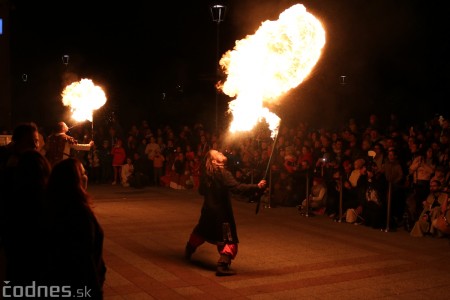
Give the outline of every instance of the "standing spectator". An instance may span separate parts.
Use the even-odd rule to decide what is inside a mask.
[[[186,184],[186,176],[185,178],[186,164],[184,154],[183,152],[178,152],[174,162],[173,165],[172,169],[173,169],[171,181],[171,187],[182,189],[183,189]]]
[[[201,158],[205,156],[211,148],[211,147],[207,139],[206,135],[201,135],[200,138],[199,144],[197,145],[197,149],[200,154],[200,156]]]
[[[164,156],[166,160],[165,166],[166,168],[165,173],[166,175],[170,175],[175,159],[177,155],[176,150],[176,148],[172,139],[169,139],[167,142],[166,148],[165,149],[162,153]]]
[[[127,137],[127,141],[125,147],[126,152],[130,155],[134,154],[133,153],[138,151],[138,146],[140,141],[137,140],[135,136],[130,135]]]
[[[33,150],[29,150],[21,154],[12,176],[12,185],[7,188],[11,191],[11,197],[6,199],[5,208],[5,225],[4,245],[6,260],[6,280],[10,280],[11,284],[18,285],[30,284],[34,280],[39,279],[41,268],[42,256],[41,249],[41,242],[39,228],[45,189],[46,189],[51,167],[48,161],[40,152]]]
[[[376,163],[377,167],[377,168],[380,172],[384,172],[384,170],[383,166],[385,162],[386,158],[384,150],[385,150],[383,145],[380,143],[376,143],[373,147],[375,154],[375,155],[373,158],[374,163]]]
[[[98,148],[96,144],[94,144],[93,147],[92,152],[91,150],[88,154],[88,159],[89,163],[90,173],[91,180],[95,180],[93,181],[100,184],[101,167]]]
[[[403,168],[398,160],[396,151],[394,149],[390,149],[387,154],[387,159],[384,164],[384,174],[387,181],[391,186],[391,209],[393,218],[395,223],[394,226],[398,225],[399,223],[403,222],[406,230],[410,224],[408,224],[410,218],[403,220],[406,202],[404,184],[405,180],[403,172]]]
[[[339,170],[335,170],[330,181],[327,182],[327,186],[326,213],[330,218],[334,218],[338,212],[340,203],[339,204],[341,194],[342,184],[343,179],[341,177],[341,173]]]
[[[200,160],[198,156],[195,156],[193,160],[193,161],[190,162],[189,167],[190,173],[192,177],[193,183],[193,188],[198,190],[200,181],[199,182],[200,176],[200,168],[201,164]]]
[[[37,129],[38,127],[38,131],[39,143],[37,151],[41,153],[41,154],[45,156],[45,140],[43,134],[41,133],[42,131],[42,127],[40,130],[39,127],[35,124],[37,123],[31,122],[32,125],[36,126]]]
[[[37,150],[39,141],[38,132],[36,126],[30,123],[22,123],[15,127],[13,131],[12,140],[9,144],[0,147],[0,190],[3,192],[0,198],[0,241],[4,233],[5,220],[7,216],[7,203],[13,201],[11,197],[13,196],[11,189],[13,182],[13,175],[17,167],[21,154],[30,150]]]
[[[109,140],[104,140],[101,147],[98,150],[98,155],[100,167],[100,182],[103,183],[110,183],[113,177],[112,158],[111,154],[111,150]]]
[[[413,204],[411,199],[407,204],[411,207],[416,207],[416,212],[418,214],[417,208],[419,208],[421,203],[425,200],[430,191],[429,187],[431,178],[434,173],[436,166],[436,161],[433,157],[432,148],[427,148],[425,152],[420,152],[413,160],[409,168],[409,174],[412,176],[415,195],[414,200]]]
[[[108,130],[108,136],[109,144],[113,146],[117,143],[117,139],[121,137],[119,136],[118,136],[116,128],[114,126],[110,126]]]
[[[130,183],[131,186],[137,188],[142,188],[145,186],[149,185],[150,180],[148,175],[149,173],[148,160],[145,156],[141,156],[137,151],[135,154],[134,152],[133,163],[134,175],[131,180]]]
[[[15,127],[13,133],[12,137],[12,141],[8,144],[0,147],[0,171],[2,176],[0,182],[2,184],[7,180],[11,178],[6,172],[17,165],[20,155],[24,152],[28,150],[38,150],[39,146],[39,137],[37,127],[31,123],[22,123]],[[7,187],[8,185],[4,186]]]
[[[156,151],[161,151],[160,147],[158,143],[156,143],[156,140],[154,136],[152,136],[149,138],[149,142],[146,146],[145,150],[145,154],[146,154],[148,159],[150,162],[149,167],[150,165],[150,172],[148,175],[150,176],[151,180],[150,184],[153,185],[155,185],[154,178],[153,161]]]
[[[194,151],[193,151],[191,146],[190,144],[186,144],[185,151],[185,158],[187,162],[188,163],[194,160],[195,155],[196,155]]]
[[[127,156],[126,153],[125,149],[122,144],[122,139],[118,138],[116,143],[114,146],[111,151],[112,159],[112,164],[114,172],[114,180],[112,184],[112,185],[116,185],[121,179],[121,172],[122,166],[125,162]]]
[[[153,166],[154,184],[157,186],[161,186],[161,178],[164,174],[164,168],[165,158],[161,153],[160,149],[156,149],[155,154],[153,158]]]
[[[142,157],[146,156],[145,151],[147,144],[147,139],[145,138],[141,138],[140,142],[137,147],[136,151],[138,152],[140,157]]]
[[[299,166],[303,160],[304,161],[305,161],[309,164],[307,165],[312,165],[313,161],[313,155],[309,146],[303,145],[301,148],[301,152],[299,156],[298,155],[298,160],[297,162]]]
[[[44,242],[46,254],[45,267],[43,274],[44,283],[53,286],[70,286],[75,289],[90,289],[92,299],[102,299],[106,268],[103,258],[103,231],[91,207],[91,200],[83,186],[83,170],[81,162],[75,158],[69,158],[58,163],[53,167],[48,184],[44,223]]]
[[[382,228],[386,220],[386,181],[384,175],[376,171],[376,163],[363,168],[362,169],[362,174],[358,181],[358,188],[361,188],[364,197],[361,199],[362,211],[362,217],[364,221],[364,225],[377,229]]]
[[[410,174],[412,174],[414,179],[414,183],[418,185],[422,185],[426,186],[425,189],[427,194],[429,191],[428,187],[431,178],[435,171],[437,164],[437,159],[434,155],[431,147],[427,147],[424,152],[416,157],[413,161],[410,167]]]

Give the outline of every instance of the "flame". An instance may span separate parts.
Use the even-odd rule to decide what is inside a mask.
[[[103,106],[106,102],[106,97],[104,92],[101,87],[97,86],[89,79],[82,79],[78,82],[74,82],[70,85],[66,86],[62,93],[62,101],[64,106],[69,106],[71,110],[72,114],[72,118],[77,121],[83,121],[87,120],[93,122],[93,111]]]
[[[320,21],[311,14],[307,12],[305,7],[299,3],[282,12],[277,21],[266,21],[261,24],[256,33],[236,42],[234,49],[225,53],[219,62],[227,77],[224,83],[219,82],[216,87],[229,96],[237,98],[229,102],[229,112],[233,118],[229,128],[231,132],[251,130],[257,123],[265,119],[268,124],[273,136],[277,134],[280,118],[267,108],[267,104],[276,104],[279,98],[288,91],[302,83],[309,74],[320,58],[325,42],[325,31]]]

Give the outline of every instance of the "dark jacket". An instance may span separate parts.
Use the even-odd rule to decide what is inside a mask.
[[[204,196],[204,200],[199,221],[194,231],[201,236],[208,242],[215,244],[233,244],[238,243],[238,239],[235,221],[231,201],[231,197],[230,193],[239,194],[249,194],[258,190],[258,184],[246,184],[238,182],[229,171],[224,168],[221,168],[216,170],[213,176],[202,176],[199,189],[200,194]]]
[[[46,246],[47,258],[46,267],[43,276],[44,282],[50,284],[65,285],[69,285],[73,290],[86,288],[90,290],[90,294],[93,299],[103,299],[102,289],[105,278],[106,269],[102,254],[104,233],[94,214],[89,208],[81,206],[71,206],[64,210],[58,210],[59,214],[49,216],[52,217],[46,232],[47,234]]]

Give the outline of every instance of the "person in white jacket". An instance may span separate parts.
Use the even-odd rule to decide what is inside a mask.
[[[134,173],[134,167],[132,159],[128,157],[126,160],[126,163],[122,166],[121,171],[121,182],[124,187],[129,187],[130,185],[130,180],[132,177]]]

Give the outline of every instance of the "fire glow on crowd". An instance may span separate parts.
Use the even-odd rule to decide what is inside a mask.
[[[81,79],[80,81],[74,82],[70,85],[66,86],[62,93],[62,101],[64,106],[69,106],[72,113],[72,118],[76,121],[81,122],[87,120],[93,123],[93,112],[101,107],[105,104],[107,99],[103,90],[101,87],[97,86],[89,79]]]
[[[261,24],[256,33],[236,42],[234,49],[224,54],[219,63],[227,76],[224,83],[219,82],[216,87],[227,95],[236,98],[229,103],[229,111],[232,115],[232,121],[229,128],[230,132],[248,131],[264,119],[269,125],[273,137],[277,135],[280,118],[265,106],[277,103],[283,94],[302,83],[307,77],[320,58],[325,42],[325,31],[320,21],[311,14],[307,12],[305,7],[299,3],[283,11],[276,21],[266,21]]]

